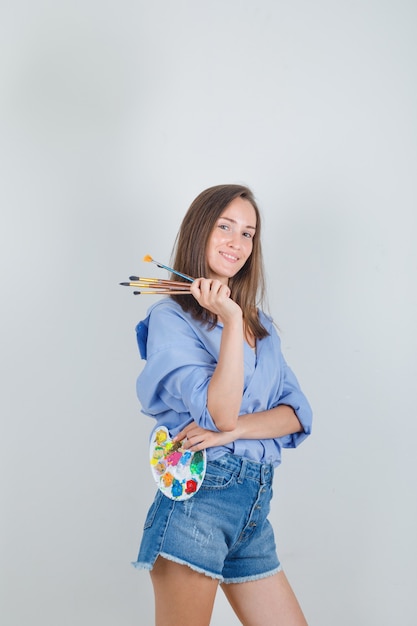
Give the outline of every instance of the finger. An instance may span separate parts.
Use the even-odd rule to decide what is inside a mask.
[[[190,287],[190,290],[194,297],[198,298],[198,297],[201,293],[201,283],[202,279],[200,278],[194,280]]]
[[[187,433],[182,442],[183,447],[187,449],[191,449],[202,441],[203,437],[201,433],[189,433],[191,432]]]
[[[197,452],[202,450],[203,448],[204,450],[204,445],[200,444],[196,444],[191,446],[186,447],[188,448],[186,449],[190,451],[191,452]]]
[[[199,440],[200,439],[194,440],[187,439],[184,445],[185,448],[193,452],[198,451],[204,448],[205,447],[203,441]]]
[[[211,292],[221,296],[229,297],[231,293],[231,291],[227,284],[221,282],[221,281],[217,280],[213,280],[212,283],[211,288]]]
[[[214,280],[213,282],[211,279],[201,279],[200,286],[200,288],[201,294],[207,297],[211,292],[214,292],[213,285]]]
[[[189,435],[191,429],[195,428],[196,425],[195,422],[191,422],[179,432],[175,436],[173,439],[174,442],[183,440],[184,439]]]
[[[185,440],[187,438],[187,434],[184,428],[183,430],[178,433],[172,438],[173,442],[176,442]]]

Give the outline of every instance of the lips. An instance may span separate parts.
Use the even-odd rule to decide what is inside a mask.
[[[219,250],[219,254],[226,260],[233,263],[237,262],[239,259],[239,258],[233,255],[220,251]]]

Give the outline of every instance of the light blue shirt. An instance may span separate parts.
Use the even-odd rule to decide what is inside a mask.
[[[136,326],[138,344],[141,356],[147,362],[137,381],[137,392],[144,414],[155,418],[158,426],[165,425],[173,436],[193,420],[206,429],[218,431],[207,408],[207,389],[218,360],[222,330],[221,323],[211,330],[204,324],[195,320],[170,298],[162,298],[150,308],[146,318]],[[258,340],[254,351],[245,341],[244,348],[244,391],[239,414],[257,413],[283,404],[293,407],[304,431],[280,438],[256,440],[238,440],[225,446],[209,448],[206,455],[209,460],[217,458],[226,452],[246,457],[257,462],[279,464],[281,460],[281,448],[293,448],[300,444],[311,432],[312,413],[309,403],[300,388],[297,379],[286,363],[281,351],[281,343],[272,320],[260,311],[260,320],[269,333],[268,337]]]

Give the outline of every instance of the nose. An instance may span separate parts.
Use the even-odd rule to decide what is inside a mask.
[[[238,232],[233,231],[230,233],[230,237],[228,243],[229,246],[235,248],[239,248],[240,246],[240,237]]]

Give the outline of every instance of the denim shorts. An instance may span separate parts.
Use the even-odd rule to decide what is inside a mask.
[[[132,565],[138,568],[151,570],[159,555],[171,561],[187,565],[194,570],[225,583],[236,583],[257,580],[274,574],[281,569],[277,554],[272,526],[267,518],[270,508],[272,493],[273,465],[259,463],[228,453],[218,459],[208,462],[206,474],[200,490],[189,499],[182,501],[171,500],[158,491],[146,517],[138,558]]]

